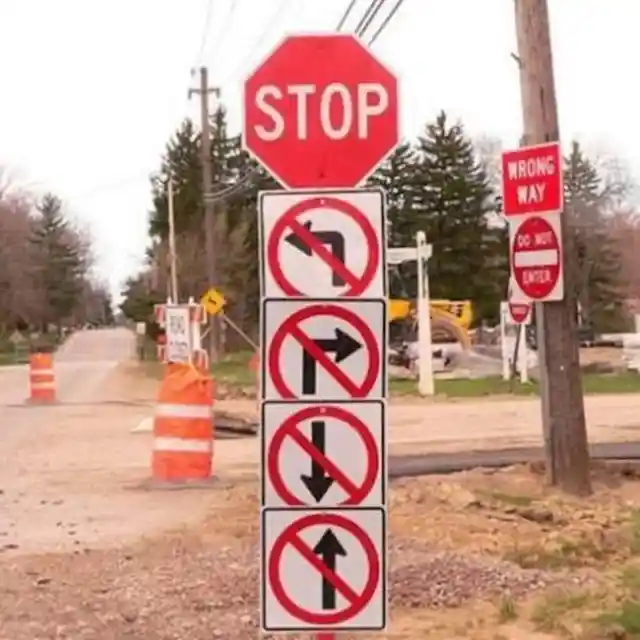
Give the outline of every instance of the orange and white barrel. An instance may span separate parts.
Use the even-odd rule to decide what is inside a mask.
[[[191,365],[181,364],[169,364],[166,369],[165,376],[160,387],[154,419],[154,433],[152,461],[152,476],[155,481],[174,483],[204,480],[212,476],[214,426],[213,425],[213,380]]]
[[[56,395],[55,374],[53,362],[53,355],[50,353],[35,353],[30,355],[29,366],[30,401],[37,403],[51,403],[56,401]]]

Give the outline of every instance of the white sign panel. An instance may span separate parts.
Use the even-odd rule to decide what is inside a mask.
[[[307,403],[268,401],[262,404],[262,506],[379,506],[385,503],[386,470],[385,423],[385,404],[382,400],[356,401],[336,403]]]
[[[261,224],[261,243],[262,294],[266,297],[302,296],[325,297],[382,297],[386,295],[386,222],[384,193],[377,189],[339,191],[275,191],[261,193],[259,201],[259,213]]]
[[[188,306],[171,306],[167,305],[165,311],[166,341],[166,360],[170,362],[179,363],[189,363],[191,358],[192,348],[191,332],[190,327],[190,310]]]
[[[268,299],[263,302],[262,319],[262,343],[266,352],[262,362],[262,397],[266,400],[272,399],[333,400],[379,398],[386,396],[386,372],[385,351],[387,331],[387,300],[322,300]]]
[[[291,509],[265,508],[262,512],[262,629],[268,632],[339,630],[379,631],[385,629],[387,604],[386,583],[386,539],[385,512],[383,508],[332,509]]]

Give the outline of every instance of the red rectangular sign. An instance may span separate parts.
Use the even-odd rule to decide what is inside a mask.
[[[503,213],[507,216],[512,216],[561,212],[563,208],[563,192],[562,159],[560,144],[556,142],[523,148],[502,153],[502,183]]]

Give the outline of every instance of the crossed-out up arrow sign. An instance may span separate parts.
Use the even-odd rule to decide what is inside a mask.
[[[328,527],[312,551],[320,557],[323,563],[332,573],[336,573],[338,556],[347,557],[347,552],[332,530]],[[322,581],[322,608],[325,610],[331,610],[336,609],[336,586],[329,580],[323,576]]]
[[[304,228],[312,234],[321,244],[328,244],[334,257],[343,264],[345,264],[346,256],[344,235],[337,231],[311,231],[311,221],[308,221],[303,224]],[[294,232],[285,237],[285,241],[306,255],[311,256],[314,250]],[[334,270],[332,270],[332,284],[337,287],[346,285],[344,279]]]
[[[321,339],[314,339],[315,344],[326,353],[335,353],[335,363],[340,363],[362,348],[362,344],[345,332],[338,328],[335,328],[335,338]],[[303,349],[302,364],[302,394],[307,395],[312,395],[316,393],[317,379],[317,363],[313,356]]]

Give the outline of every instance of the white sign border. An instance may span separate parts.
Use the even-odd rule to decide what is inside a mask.
[[[354,399],[331,402],[324,400],[309,401],[299,400],[265,400],[261,402],[260,411],[260,444],[261,450],[260,479],[260,495],[262,508],[304,508],[341,509],[341,505],[323,504],[319,505],[313,504],[301,506],[288,506],[280,504],[268,504],[266,498],[266,493],[268,478],[267,464],[268,444],[264,428],[266,421],[265,416],[268,406],[287,406],[296,407],[295,411],[307,407],[369,405],[379,405],[381,412],[381,439],[378,444],[380,453],[379,469],[381,500],[374,506],[386,506],[388,502],[388,489],[389,485],[388,464],[389,460],[388,443],[388,409],[387,400],[382,398],[374,398],[370,399]],[[375,505],[362,505],[362,508],[368,508]],[[361,505],[352,505],[356,507]]]
[[[378,507],[338,507],[334,508],[312,507],[262,507],[260,511],[260,601],[259,606],[260,628],[263,633],[312,633],[338,631],[367,632],[387,630],[389,618],[389,576],[388,564],[389,550],[389,528],[388,511],[386,506]],[[377,512],[381,514],[382,540],[379,550],[380,574],[382,605],[382,624],[378,626],[365,628],[360,626],[338,625],[319,627],[302,626],[297,628],[289,627],[284,628],[266,627],[266,608],[267,572],[266,567],[268,558],[265,533],[267,514],[271,512],[284,512],[298,512],[301,518],[310,513],[334,513],[342,516],[348,520],[348,513],[361,512]]]
[[[265,235],[263,209],[263,200],[268,199],[275,199],[281,197],[299,196],[303,199],[309,199],[315,197],[334,197],[348,200],[350,195],[368,193],[378,193],[381,198],[381,211],[382,225],[381,229],[374,228],[380,240],[380,257],[378,270],[382,272],[382,288],[384,295],[388,295],[389,287],[389,278],[387,262],[388,240],[388,206],[386,192],[380,187],[369,187],[361,189],[354,188],[350,189],[304,189],[260,191],[258,195],[258,215],[259,219],[258,228],[259,272],[260,288],[263,293],[266,289],[267,267],[267,244],[269,240]],[[358,299],[365,296],[336,296],[338,300]],[[282,291],[279,297],[288,297]],[[368,298],[374,298],[377,296],[366,296]],[[308,297],[303,295],[298,297]]]

